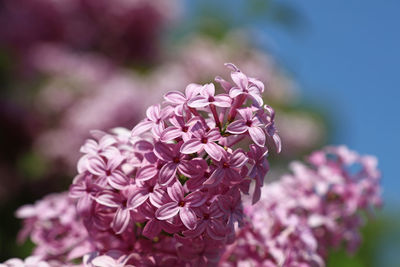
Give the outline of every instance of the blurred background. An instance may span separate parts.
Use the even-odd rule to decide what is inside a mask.
[[[273,158],[274,169],[268,177],[271,181],[283,171],[290,160],[301,159],[309,152],[326,144],[344,144],[361,153],[373,154],[378,157],[383,175],[384,205],[370,220],[363,230],[363,245],[355,255],[348,255],[343,251],[332,251],[327,266],[400,266],[400,187],[395,160],[396,149],[400,149],[400,125],[396,108],[399,97],[400,37],[398,33],[400,1],[390,0],[379,3],[375,1],[337,1],[331,2],[290,0],[219,0],[114,0],[2,0],[0,4],[0,201],[0,262],[12,257],[27,257],[32,247],[31,243],[16,244],[16,237],[21,224],[14,216],[15,209],[24,204],[31,203],[49,193],[66,190],[74,177],[79,148],[92,129],[106,130],[119,126],[131,128],[143,117],[147,106],[159,102],[164,92],[171,90],[183,90],[188,83],[213,81],[215,75],[228,75],[223,62],[233,62],[245,72],[259,78],[267,84],[265,98],[276,110],[279,130],[284,144],[282,154]]]

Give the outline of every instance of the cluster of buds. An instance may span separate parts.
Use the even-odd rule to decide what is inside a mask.
[[[232,84],[219,77],[215,78],[225,92],[216,95],[214,83],[204,85],[192,84],[188,85],[184,94],[180,92],[170,92],[165,95],[165,106],[155,105],[148,108],[146,113],[147,117],[130,131],[118,128],[113,135],[98,131],[93,133],[94,139],[88,140],[80,149],[84,154],[78,164],[78,175],[70,189],[70,197],[77,199],[77,209],[89,234],[93,246],[99,257],[109,257],[104,253],[117,250],[125,255],[141,254],[140,260],[160,264],[200,262],[217,263],[226,245],[234,241],[236,225],[243,225],[242,193],[249,194],[250,183],[254,180],[253,203],[257,202],[260,197],[263,180],[268,170],[267,145],[273,145],[275,150],[280,151],[280,140],[274,125],[274,111],[263,103],[261,95],[265,88],[261,81],[247,76],[232,64],[226,64],[231,70]],[[131,261],[137,258],[132,256]]]
[[[245,214],[248,219],[243,227],[239,230],[236,242],[229,247],[222,258],[223,266],[234,266],[239,262],[256,266],[323,266],[329,249],[337,247],[343,243],[347,244],[347,250],[351,253],[358,247],[361,237],[359,231],[364,222],[361,212],[371,213],[373,207],[381,206],[380,177],[376,159],[371,156],[361,156],[343,146],[337,147],[328,147],[323,150],[312,153],[308,160],[308,165],[298,162],[292,163],[291,167],[293,174],[283,176],[280,180],[265,187],[261,201],[253,206],[245,204]]]

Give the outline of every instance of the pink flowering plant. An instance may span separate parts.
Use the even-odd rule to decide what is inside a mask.
[[[337,147],[327,147],[322,150],[313,152],[308,158],[308,163],[295,162],[291,163],[292,174],[285,175],[279,180],[270,184],[263,189],[262,199],[255,205],[244,204],[246,217],[244,227],[238,230],[236,241],[227,248],[221,259],[222,266],[234,266],[238,263],[249,266],[324,266],[326,258],[330,249],[339,247],[342,243],[346,245],[348,252],[354,253],[361,242],[361,236],[359,230],[365,222],[365,214],[370,215],[374,209],[381,205],[380,173],[377,169],[377,161],[375,157],[359,155],[343,146]]]
[[[17,212],[18,217],[24,219],[20,239],[30,238],[36,246],[32,256],[25,260],[11,259],[0,265],[5,267],[42,266],[81,266],[90,267],[137,266],[324,266],[328,250],[346,242],[349,252],[354,252],[360,241],[359,229],[363,224],[362,212],[368,212],[381,204],[379,181],[380,177],[375,158],[356,154],[344,147],[329,147],[311,154],[306,163],[295,162],[291,164],[292,174],[286,175],[264,187],[264,178],[269,170],[268,151],[281,152],[281,142],[274,125],[275,111],[262,100],[264,86],[261,81],[247,76],[232,64],[225,64],[231,71],[232,83],[217,76],[218,89],[212,82],[204,85],[189,84],[184,93],[176,91],[165,93],[163,103],[147,108],[146,117],[132,129],[116,128],[107,133],[102,131],[91,131],[92,139],[87,140],[81,148],[83,154],[77,165],[78,172],[68,192],[50,195],[34,204],[21,207]]]
[[[193,262],[216,263],[226,245],[235,241],[235,225],[241,225],[243,220],[242,194],[249,194],[250,183],[254,180],[253,203],[260,198],[260,189],[268,169],[267,154],[267,144],[273,144],[276,150],[280,150],[280,140],[274,128],[274,111],[268,106],[264,105],[261,95],[264,89],[263,83],[246,75],[232,64],[226,64],[231,70],[232,84],[220,78],[216,79],[222,86],[223,93],[218,94],[213,83],[203,85],[189,84],[183,94],[179,91],[166,93],[164,105],[157,104],[148,108],[145,119],[136,125],[130,133],[121,129],[113,134],[94,132],[94,139],[88,140],[80,149],[84,154],[78,164],[78,175],[70,189],[70,197],[77,200],[77,210],[89,234],[93,250],[101,254],[111,250],[140,253],[142,261],[147,257],[161,261],[174,259],[175,263]]]

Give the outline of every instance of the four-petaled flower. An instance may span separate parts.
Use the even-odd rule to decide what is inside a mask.
[[[263,124],[258,118],[258,117],[253,115],[253,108],[245,108],[243,109],[237,109],[242,119],[239,119],[231,123],[227,128],[227,132],[234,134],[242,134],[248,132],[253,141],[259,146],[262,147],[265,145],[265,139],[266,141],[265,133],[262,128]]]
[[[208,187],[212,187],[218,185],[223,180],[225,184],[230,185],[239,183],[242,179],[243,175],[240,172],[241,168],[245,165],[248,159],[243,150],[238,149],[232,154],[227,153],[229,152],[224,151],[220,161],[216,161],[215,164],[217,167],[208,179],[203,184]]]
[[[203,193],[199,191],[193,192],[185,196],[185,191],[182,185],[178,181],[171,186],[167,188],[168,195],[171,199],[171,202],[165,204],[159,208],[156,212],[156,218],[160,220],[165,220],[169,219],[173,217],[179,213],[180,218],[182,222],[188,229],[193,230],[196,226],[197,222],[197,218],[196,214],[193,209],[194,208],[199,207],[204,204],[206,200]]]
[[[261,94],[264,90],[264,86],[263,83],[256,79],[247,77],[245,74],[240,71],[233,71],[231,74],[232,79],[236,85],[236,86],[230,88],[229,95],[232,99],[234,99],[239,96],[242,95],[248,96],[253,99],[254,103],[258,105],[260,108],[263,104],[263,101],[261,95]]]
[[[204,150],[210,155],[210,157],[216,160],[220,160],[224,151],[223,147],[222,147],[214,142],[221,139],[221,135],[219,129],[217,128],[212,129],[207,132],[205,131],[200,122],[198,122],[192,129],[193,136],[190,140],[186,142],[181,146],[180,151],[185,154],[189,154],[196,153],[200,152]]]
[[[200,92],[200,95],[194,97],[188,102],[188,106],[194,108],[200,108],[205,107],[210,105],[214,105],[220,107],[224,107],[226,108],[231,106],[231,102],[232,102],[231,98],[226,94],[223,94],[215,95],[215,88],[214,84],[211,83],[209,84],[204,85]]]

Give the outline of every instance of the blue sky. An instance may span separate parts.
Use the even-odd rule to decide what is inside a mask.
[[[399,93],[400,87],[400,1],[392,0],[379,1],[355,1],[285,0],[291,3],[305,18],[304,28],[298,33],[284,31],[276,27],[259,27],[258,31],[267,37],[269,44],[284,64],[293,72],[300,83],[306,99],[312,99],[320,105],[329,105],[328,109],[336,118],[337,134],[334,138],[335,144],[345,144],[361,153],[375,154],[378,158],[383,175],[384,198],[389,208],[400,207],[400,178],[398,174],[400,165],[396,156],[400,146]]]

